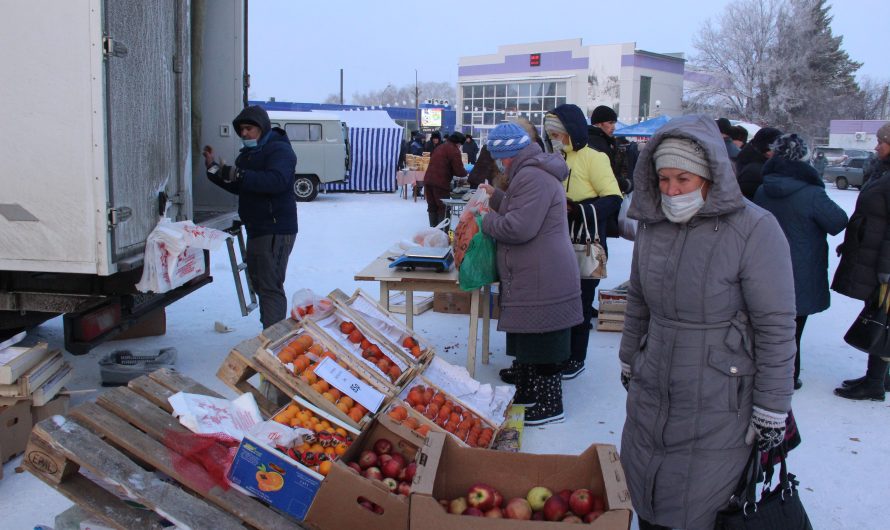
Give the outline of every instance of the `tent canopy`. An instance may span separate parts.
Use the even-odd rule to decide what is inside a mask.
[[[403,132],[403,128],[394,122],[385,111],[327,111],[323,114],[334,114],[347,125],[351,152],[350,178],[347,182],[325,184],[325,190],[332,191],[391,192],[396,190],[396,171]]]
[[[650,137],[662,126],[671,120],[671,116],[663,115],[639,123],[618,129],[614,132],[614,136]]]
[[[390,118],[386,111],[331,111],[320,111],[321,114],[333,114],[337,116],[351,128],[395,129],[403,129]]]

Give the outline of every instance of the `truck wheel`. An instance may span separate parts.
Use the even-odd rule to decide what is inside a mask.
[[[838,178],[837,176],[835,183],[837,188],[842,190],[847,189],[849,184],[848,183],[847,179],[845,177],[839,176]]]
[[[295,200],[299,202],[309,202],[315,199],[319,190],[319,182],[315,175],[297,175],[294,185],[294,190]]]

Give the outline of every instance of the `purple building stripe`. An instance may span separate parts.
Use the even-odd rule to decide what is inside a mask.
[[[683,75],[685,70],[684,63],[680,60],[664,59],[641,54],[627,54],[621,56],[621,67],[633,67],[661,71],[669,73]]]
[[[830,120],[830,134],[852,134],[858,132],[863,132],[871,134],[875,134],[882,125],[887,122],[883,120]]]
[[[468,76],[474,76],[508,74],[521,74],[551,71],[576,70],[587,70],[589,65],[589,58],[572,58],[572,51],[560,51],[558,52],[541,52],[541,66],[534,67],[530,66],[530,54],[508,55],[502,63],[478,65],[460,66],[458,73],[459,77]]]

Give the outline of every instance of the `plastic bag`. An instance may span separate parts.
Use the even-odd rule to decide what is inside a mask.
[[[222,231],[195,225],[189,221],[173,222],[168,218],[162,217],[147,238],[143,261],[143,274],[136,288],[142,292],[164,293],[183,285],[188,281],[204,274],[206,270],[203,250],[216,250],[229,235]]]
[[[496,251],[496,243],[492,237],[482,232],[481,227],[482,215],[477,215],[475,220],[478,227],[477,233],[472,238],[462,261],[462,265],[459,271],[459,285],[462,290],[471,291],[498,281]]]
[[[455,262],[455,266],[459,269],[469,246],[473,238],[479,232],[479,226],[476,221],[475,216],[478,214],[485,214],[490,211],[489,200],[489,195],[481,189],[477,189],[472,194],[463,209],[457,226],[454,233],[453,248],[453,253]]]
[[[624,197],[618,214],[619,236],[630,241],[634,241],[637,228],[637,220],[628,218],[627,213],[632,200],[633,192],[631,192]]]
[[[298,322],[306,318],[310,318],[313,320],[319,320],[329,315],[333,309],[333,302],[328,298],[319,296],[310,289],[301,289],[292,294],[291,314],[291,318]]]
[[[416,233],[413,237],[413,242],[417,245],[423,247],[445,247],[449,246],[449,242],[448,235],[442,230],[450,224],[450,219],[446,218],[435,227],[426,228]]]
[[[239,440],[243,438],[244,434],[252,427],[263,420],[253,394],[246,393],[231,401],[204,395],[179,392],[167,398],[173,409],[173,415],[179,419],[180,423],[193,432],[200,434],[223,434]]]

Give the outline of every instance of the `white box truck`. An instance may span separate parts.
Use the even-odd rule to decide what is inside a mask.
[[[0,160],[0,337],[65,313],[66,348],[78,354],[213,280],[208,273],[171,292],[157,295],[138,293],[133,285],[140,279],[145,241],[165,207],[170,218],[221,229],[240,230],[236,216],[237,198],[206,181],[200,147],[211,142],[225,159],[234,160],[239,142],[230,122],[246,103],[246,0],[33,0],[7,3],[0,25],[0,55],[6,73],[0,87],[0,113],[8,127]]]

